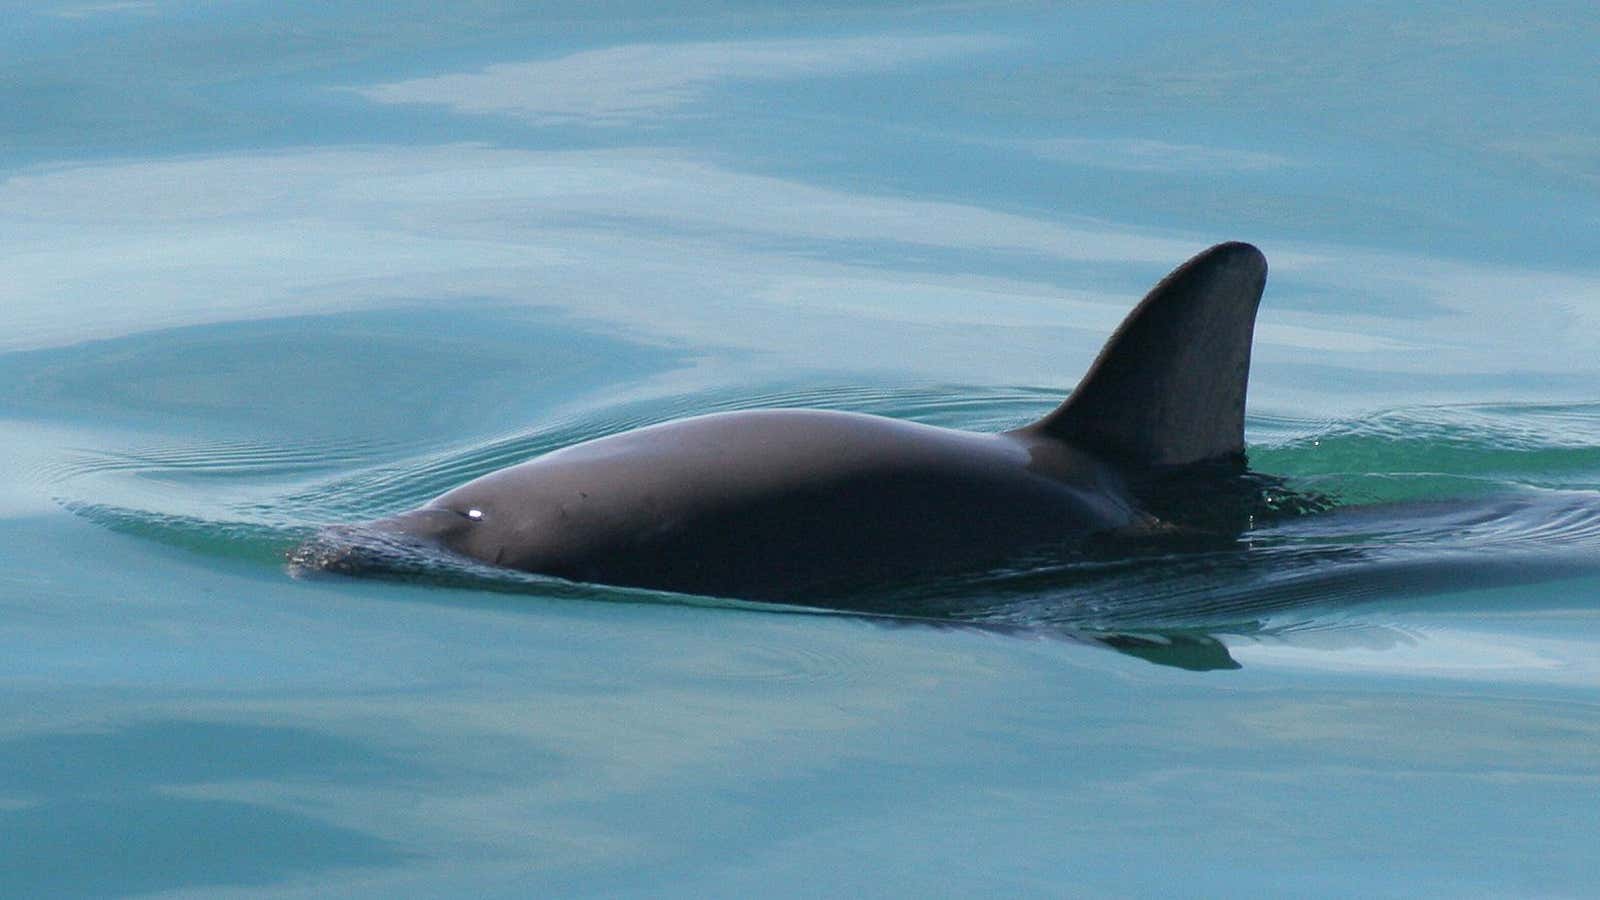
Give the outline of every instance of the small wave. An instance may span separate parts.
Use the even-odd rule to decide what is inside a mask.
[[[1412,495],[1450,495],[1457,486],[1450,479],[1482,483],[1600,489],[1600,404],[1500,405],[1430,407],[1392,410],[1358,418],[1315,423],[1315,427],[1292,428],[1282,418],[1269,421],[1268,441],[1251,446],[1251,461],[1262,470],[1285,475],[1368,482],[1369,491],[1383,478],[1391,485],[1402,484]],[[1373,499],[1402,499],[1379,490]]]
[[[112,505],[63,500],[62,505],[70,511],[109,530],[188,550],[205,556],[246,560],[276,565],[282,563],[284,550],[309,533],[308,529],[285,528],[244,521],[224,521],[211,518],[120,507]]]
[[[283,477],[338,470],[367,461],[384,449],[380,445],[315,443],[289,447],[268,445],[251,441],[212,441],[165,447],[137,447],[112,451],[80,451],[40,474],[55,483],[93,475],[123,473],[139,477],[202,478]]]

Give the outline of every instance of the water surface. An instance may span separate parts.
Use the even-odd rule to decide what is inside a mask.
[[[1600,29],[1584,5],[1426,10],[1188,6],[623,4],[345,6],[341,4],[17,4],[0,55],[0,617],[0,895],[480,895],[1590,895],[1600,888],[1600,665],[1600,369],[1599,104],[1591,57]],[[570,443],[684,415],[775,405],[856,410],[981,431],[1019,426],[1058,403],[1131,303],[1174,264],[1225,238],[1257,242],[1273,264],[1258,331],[1247,434],[1252,467],[1283,481],[1236,541],[1034,559],[997,571],[890,586],[843,614],[505,577],[411,581],[292,577],[284,554],[316,526],[403,510],[471,477]]]

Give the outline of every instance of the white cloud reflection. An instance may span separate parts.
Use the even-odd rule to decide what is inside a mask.
[[[1116,139],[1061,138],[1028,142],[1023,146],[1035,155],[1045,159],[1076,165],[1130,172],[1247,171],[1282,168],[1295,165],[1289,158],[1270,153],[1134,138]]]
[[[634,44],[580,52],[552,59],[490,65],[476,72],[446,74],[355,89],[376,102],[443,105],[459,113],[508,115],[544,124],[580,123],[605,126],[621,126],[662,117],[697,102],[719,83],[735,80],[758,82],[872,73],[1001,48],[1008,42],[989,36],[890,36],[827,39]]]
[[[158,4],[152,0],[122,0],[122,2],[113,2],[70,4],[45,10],[45,14],[65,19],[85,19],[101,16],[127,14],[146,16],[158,13]]]
[[[1168,235],[1069,217],[1048,219],[955,202],[855,193],[727,169],[674,152],[646,149],[552,152],[451,145],[414,148],[341,148],[39,169],[0,182],[0,270],[0,349],[23,349],[187,324],[347,309],[424,298],[445,304],[472,298],[551,306],[688,346],[754,349],[779,366],[895,369],[981,382],[1071,383],[1127,306],[1166,270],[1221,235]],[[1259,332],[1257,358],[1392,373],[1589,372],[1600,318],[1600,277],[1397,255],[1348,247],[1278,245],[1266,241],[1274,272]],[[1365,313],[1313,312],[1295,298],[1363,298]],[[888,328],[861,328],[868,319],[900,323]]]

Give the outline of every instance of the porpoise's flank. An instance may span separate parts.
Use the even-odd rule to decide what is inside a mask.
[[[981,434],[856,413],[795,409],[728,412],[673,421],[577,444],[474,479],[411,511],[362,525],[361,530],[423,541],[486,563],[579,581],[747,599],[803,602],[840,586],[865,585],[990,564],[1011,554],[1070,544],[1096,534],[1156,531],[1163,523],[1141,507],[1129,485],[1151,473],[1242,465],[1245,398],[1255,317],[1268,272],[1263,254],[1246,243],[1225,243],[1207,249],[1165,277],[1121,323],[1074,392],[1053,412],[1031,425],[998,434]],[[341,531],[333,528],[297,557],[319,567],[352,570],[354,555],[337,550]]]

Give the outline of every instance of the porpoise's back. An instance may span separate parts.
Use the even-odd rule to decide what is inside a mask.
[[[769,600],[803,601],[828,591],[997,560],[1020,546],[1067,540],[1087,533],[1128,526],[1140,518],[1121,492],[1115,472],[1088,455],[1049,441],[959,431],[863,414],[814,410],[755,410],[679,420],[583,443],[483,477],[438,498],[437,505],[475,509],[500,521],[484,523],[516,534],[498,563],[578,580]]]

